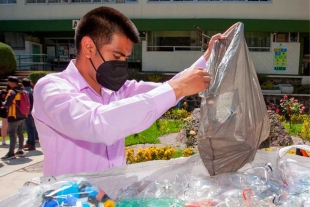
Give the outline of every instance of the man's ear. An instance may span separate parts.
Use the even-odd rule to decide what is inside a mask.
[[[81,51],[86,58],[93,58],[91,57],[95,56],[96,52],[96,48],[93,41],[90,37],[86,36],[84,37],[83,37],[81,41],[81,45],[82,51]]]

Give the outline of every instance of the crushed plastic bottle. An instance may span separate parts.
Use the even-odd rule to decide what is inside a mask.
[[[182,202],[176,199],[167,197],[162,197],[160,198],[140,198],[126,199],[119,201],[116,205],[116,207],[158,207],[171,207],[185,207],[185,204]]]

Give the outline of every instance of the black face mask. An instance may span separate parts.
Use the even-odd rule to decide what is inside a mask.
[[[100,52],[98,51],[100,55],[104,62],[99,66],[97,70],[95,68],[91,58],[90,61],[93,67],[96,72],[96,81],[104,87],[113,91],[118,91],[124,84],[128,79],[129,78],[128,69],[128,62],[126,61],[118,61],[114,60],[110,61],[105,61]]]

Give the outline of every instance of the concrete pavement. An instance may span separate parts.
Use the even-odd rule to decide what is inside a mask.
[[[30,152],[25,151],[25,157],[21,157],[11,160],[6,161],[0,160],[0,181],[1,185],[0,190],[0,202],[7,197],[8,197],[19,192],[19,189],[29,180],[33,178],[37,178],[43,176],[42,168],[42,164],[44,157],[40,147],[40,143],[36,143],[36,151],[28,151]],[[0,157],[3,157],[7,153],[9,149],[9,145],[0,145]],[[16,145],[16,150],[18,149],[18,145]],[[26,140],[23,142],[26,143]]]

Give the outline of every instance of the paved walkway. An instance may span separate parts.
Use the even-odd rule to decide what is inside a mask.
[[[16,159],[5,161],[0,160],[0,181],[1,185],[0,189],[0,201],[7,197],[12,195],[18,192],[19,188],[21,187],[30,179],[43,176],[42,169],[42,162],[44,158],[39,143],[36,143],[36,151],[25,152],[25,157],[21,157]],[[9,149],[9,145],[0,145],[0,156],[3,157],[7,153]]]

